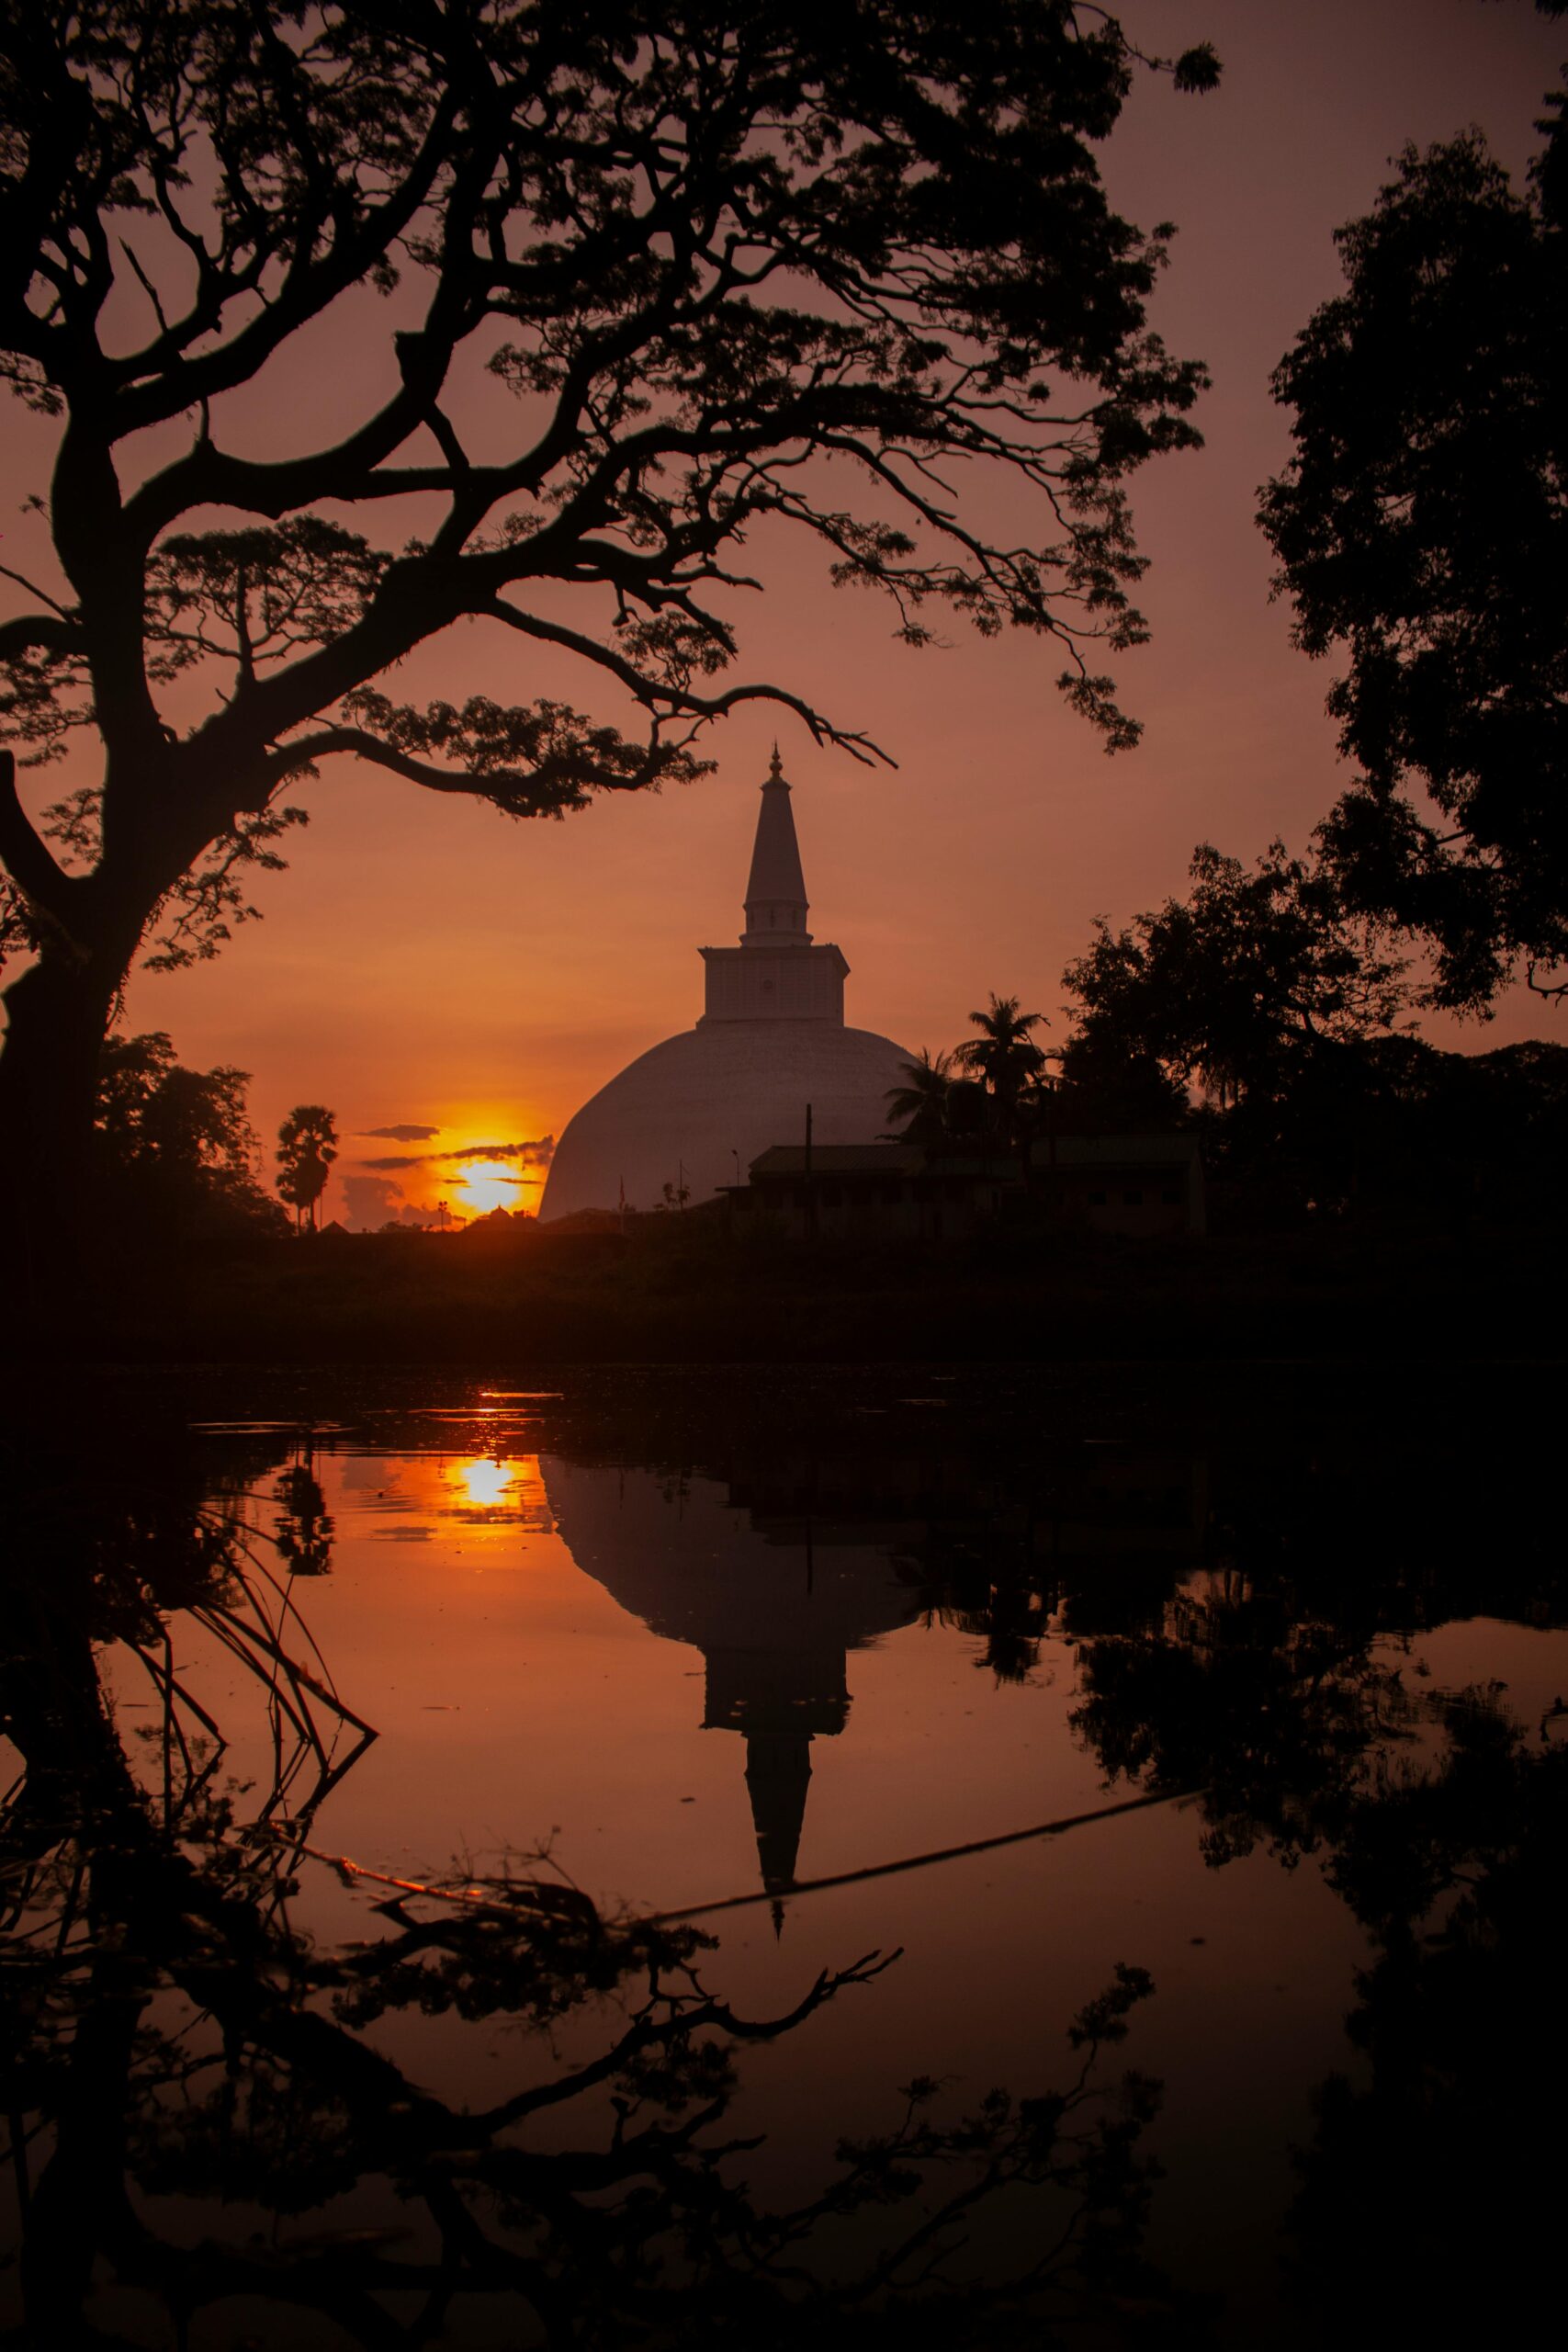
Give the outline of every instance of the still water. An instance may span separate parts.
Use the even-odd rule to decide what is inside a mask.
[[[1415,1375],[1105,1370],[1043,1382],[920,1372],[353,1381],[217,1374],[28,1416],[6,1483],[6,2113],[5,2341],[183,2346],[1132,2343],[1305,2346],[1525,2312],[1554,2233],[1556,2163],[1538,2152],[1564,2082],[1559,1991],[1568,1601],[1549,1438],[1517,1399],[1438,1430]]]

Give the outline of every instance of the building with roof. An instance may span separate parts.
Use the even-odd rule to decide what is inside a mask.
[[[1205,1180],[1198,1136],[1181,1131],[1172,1133],[1063,1136],[1056,1141],[1055,1167],[1046,1173],[1053,1189],[1055,1214],[1061,1222],[1103,1232],[1148,1237],[1186,1233],[1199,1236],[1207,1230]]]
[[[887,1093],[903,1083],[909,1050],[883,1036],[844,1024],[844,982],[850,967],[839,945],[814,941],[788,783],[775,748],[761,797],[744,903],[746,925],[737,945],[704,947],[705,1009],[695,1026],[650,1048],[604,1086],[570,1118],[557,1145],[539,1215],[553,1219],[585,1209],[651,1208],[682,1185],[694,1204],[712,1199],[775,1141],[803,1135],[810,1105],[814,1137],[822,1146],[869,1144],[886,1128]]]
[[[1037,1144],[1027,1167],[1013,1154],[934,1154],[919,1148],[890,1143],[842,1147],[775,1143],[750,1164],[748,1183],[728,1188],[733,1215],[766,1217],[795,1237],[939,1241],[961,1239],[991,1224],[1043,1207],[1060,1226],[1145,1238],[1205,1231],[1204,1176],[1196,1136],[1178,1132],[1165,1135],[1073,1136]]]

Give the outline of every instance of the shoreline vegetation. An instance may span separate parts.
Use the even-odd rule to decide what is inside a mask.
[[[104,1363],[457,1364],[493,1361],[574,1365],[621,1363],[1045,1363],[1441,1355],[1551,1361],[1562,1355],[1562,1259],[1548,1220],[1402,1222],[1392,1214],[1294,1230],[1151,1240],[1006,1227],[947,1249],[737,1235],[712,1211],[558,1229],[529,1226],[452,1235],[367,1234],[207,1244],[103,1264],[91,1312],[70,1343]]]
[[[1151,1052],[1120,1033],[1092,1054],[1075,1036],[1055,1079],[1017,999],[994,997],[964,1047],[908,1065],[909,1089],[888,1102],[905,1153],[935,1178],[978,1157],[1009,1181],[916,1237],[884,1219],[882,1200],[823,1190],[821,1227],[791,1185],[785,1207],[762,1185],[690,1204],[671,1185],[665,1208],[539,1219],[497,1210],[451,1232],[396,1223],[366,1232],[315,1222],[336,1125],[320,1104],[292,1114],[318,1141],[308,1209],[294,1231],[261,1186],[240,1070],[187,1071],[162,1032],[118,1044],[100,1091],[94,1214],[79,1237],[86,1278],[65,1315],[46,1254],[32,1252],[36,1344],[51,1360],[126,1364],[474,1365],[1066,1364],[1457,1356],[1549,1363],[1562,1356],[1561,1167],[1568,1139],[1568,1047],[1539,1039],[1473,1057],[1440,1052],[1411,1036],[1317,1042],[1261,1067],[1231,1102],[1190,1103]],[[1107,1232],[1054,1160],[1087,1136],[1109,1147],[1168,1145],[1201,1159],[1207,1233]]]

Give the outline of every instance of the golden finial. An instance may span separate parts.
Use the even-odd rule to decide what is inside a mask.
[[[770,763],[770,779],[774,780],[782,780],[783,775],[782,763],[778,744],[775,738]]]

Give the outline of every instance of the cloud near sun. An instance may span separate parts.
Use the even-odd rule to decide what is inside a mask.
[[[525,1169],[547,1168],[553,1154],[555,1138],[548,1135],[541,1138],[518,1141],[477,1144],[439,1152],[390,1155],[360,1160],[357,1164],[365,1169],[384,1171],[423,1167],[456,1166],[478,1161],[508,1161]]]

